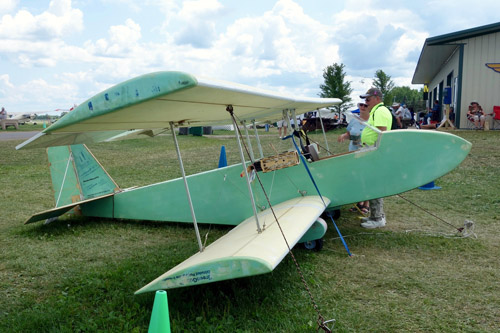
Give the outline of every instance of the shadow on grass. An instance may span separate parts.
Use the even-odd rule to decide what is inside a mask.
[[[72,216],[70,217],[63,217],[50,223],[46,224],[42,221],[27,225],[16,231],[16,235],[27,238],[38,238],[41,236],[45,236],[53,238],[81,232],[85,231],[100,230],[108,228],[145,229],[161,229],[166,230],[170,229],[184,231],[187,233],[193,233],[193,223],[154,221],[102,218],[96,218],[80,216]],[[198,224],[199,228],[201,232],[208,230],[226,233],[235,226],[218,225]]]

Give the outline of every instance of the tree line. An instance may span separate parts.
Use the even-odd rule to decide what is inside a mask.
[[[320,91],[319,96],[323,98],[339,98],[343,102],[333,107],[333,111],[340,113],[345,112],[354,105],[350,96],[353,90],[351,87],[351,81],[346,81],[344,69],[346,65],[334,63],[334,64],[326,67],[323,72],[324,83],[320,85]],[[388,106],[392,105],[394,102],[405,103],[408,107],[412,107],[417,111],[425,109],[425,102],[423,99],[423,88],[419,90],[413,89],[407,86],[396,87],[390,76],[386,74],[383,70],[377,70],[374,75],[372,86],[379,89],[384,96],[383,103]]]

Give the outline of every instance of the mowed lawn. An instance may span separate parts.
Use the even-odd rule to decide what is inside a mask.
[[[454,131],[473,144],[471,153],[457,169],[435,181],[442,190],[424,191],[416,189],[399,196],[386,198],[387,228],[366,231],[359,226],[359,215],[349,211],[349,206],[342,207],[337,223],[353,255],[349,257],[330,222],[322,252],[313,252],[297,247],[293,250],[312,296],[325,320],[334,319],[336,332],[498,332],[500,328],[500,131]],[[197,251],[197,243],[192,226],[174,223],[97,219],[67,216],[49,225],[22,223],[33,214],[53,207],[55,203],[45,149],[15,151],[18,141],[0,141],[0,332],[147,332],[154,297],[153,293],[134,296],[135,291]],[[315,332],[318,314],[291,258],[287,256],[273,273],[264,275],[167,291],[173,332]],[[171,135],[156,138],[90,145],[90,149],[122,188],[145,185],[181,176]],[[230,165],[239,161],[234,135],[230,132],[216,132],[221,135],[200,137],[178,136],[186,170],[190,174],[217,167],[221,145],[225,145]],[[279,141],[274,128],[271,133],[261,132],[265,154],[270,155],[291,148],[290,142]],[[226,233],[229,227],[200,225],[200,232],[208,244]],[[346,151],[348,145],[335,142],[342,129],[327,133],[330,150],[334,153]],[[466,220],[473,221],[476,237],[460,237],[455,229],[463,226]],[[224,209],[224,203],[214,199],[214,209]],[[322,135],[310,135],[325,147]]]

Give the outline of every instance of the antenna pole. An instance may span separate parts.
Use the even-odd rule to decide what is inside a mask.
[[[187,195],[187,198],[189,203],[195,231],[200,251],[203,252],[203,247],[198,227],[195,213],[187,181],[184,168],[180,151],[177,139],[175,134],[173,122],[170,122],[170,127],[174,141],[175,146],[182,175]]]

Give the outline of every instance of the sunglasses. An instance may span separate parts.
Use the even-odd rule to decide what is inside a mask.
[[[368,105],[366,104],[359,104],[359,107],[368,107]]]

